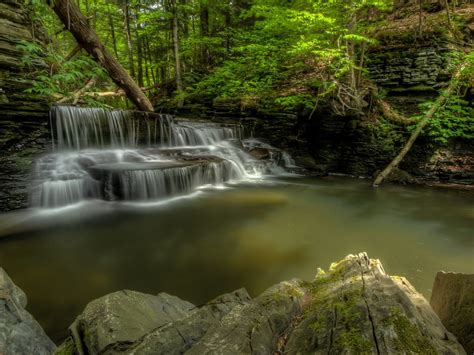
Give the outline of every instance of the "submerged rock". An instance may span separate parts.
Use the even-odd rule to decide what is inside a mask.
[[[453,333],[464,347],[468,354],[474,354],[474,275],[458,273],[452,273],[438,272],[435,279],[430,304],[448,330]]]
[[[0,267],[0,354],[4,355],[29,354],[41,355],[52,354],[56,347],[52,341],[47,336],[41,327],[29,313],[25,309],[27,302],[26,294],[17,286],[12,281],[4,270]]]
[[[244,289],[223,295],[204,305],[195,307],[176,298],[146,295],[129,291],[111,294],[90,303],[71,329],[73,334],[60,348],[60,353],[147,354],[234,354],[377,353],[381,354],[422,353],[465,354],[464,350],[453,335],[447,331],[429,304],[410,284],[405,278],[388,276],[378,260],[370,259],[364,253],[348,256],[339,263],[331,265],[329,272],[320,271],[312,283],[297,280],[285,281],[272,287],[252,300]],[[170,313],[159,308],[166,304],[174,310]]]

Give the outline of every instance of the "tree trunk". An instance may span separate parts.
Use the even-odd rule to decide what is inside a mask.
[[[111,36],[112,36],[113,48],[115,56],[118,57],[117,43],[115,31],[115,27],[114,23],[113,16],[110,10],[110,5],[109,3],[107,10],[107,14],[109,25]]]
[[[230,53],[230,49],[231,37],[230,33],[232,16],[231,18],[231,12],[230,6],[229,6],[224,9],[224,13],[225,33],[226,31],[225,38],[225,46],[227,55],[231,54]]]
[[[128,61],[130,73],[133,78],[136,78],[133,59],[133,51],[131,35],[130,24],[130,18],[128,2],[127,0],[123,0],[123,8],[124,26],[124,30],[126,38]]]
[[[117,60],[108,51],[101,43],[96,33],[89,25],[86,18],[80,11],[76,4],[73,0],[56,0],[51,6],[60,19],[74,36],[78,43],[83,48],[106,70],[111,78],[118,86],[124,90],[128,97],[136,106],[139,110],[148,111],[153,111],[153,107],[151,103],[145,95]]]
[[[389,176],[393,169],[397,167],[407,154],[409,152],[415,141],[423,129],[441,106],[446,102],[450,95],[455,91],[458,86],[459,82],[458,80],[461,73],[464,69],[467,63],[462,63],[457,69],[447,89],[443,91],[423,118],[418,124],[408,140],[400,152],[383,171],[379,173],[373,183],[373,187],[378,187],[388,175]]]
[[[419,0],[419,6],[418,23],[418,34],[421,38],[422,33],[422,29],[423,11],[423,0]]]
[[[142,39],[139,32],[139,4],[138,4],[135,10],[136,23],[135,24],[136,47],[137,59],[137,75],[138,85],[142,87],[143,85],[144,87],[143,78],[143,58]]]
[[[200,21],[201,37],[207,42],[209,35],[209,9],[206,0],[201,0],[200,11]],[[210,54],[209,47],[206,43],[201,45],[201,65],[206,71],[210,63]]]
[[[180,95],[181,94],[182,88],[181,67],[181,63],[179,53],[179,47],[178,26],[177,11],[176,0],[171,0],[172,14],[173,14],[172,23],[173,48],[175,63],[175,74],[176,88]],[[178,103],[178,107],[183,107],[183,100],[179,99]]]

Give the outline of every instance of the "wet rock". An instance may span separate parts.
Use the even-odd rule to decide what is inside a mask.
[[[435,279],[430,304],[448,330],[454,334],[465,349],[468,354],[474,353],[474,275],[458,273],[452,273],[438,272]]]
[[[413,184],[419,183],[418,182],[418,180],[409,173],[406,171],[398,168],[394,168],[386,179],[386,182],[392,182],[404,185]],[[374,176],[378,176],[378,172],[374,175]]]
[[[250,301],[250,297],[245,289],[241,289],[231,293],[225,294],[216,298],[208,303],[193,309],[187,317],[167,324],[154,330],[131,345],[127,344],[120,344],[110,349],[105,353],[112,354],[116,354],[122,352],[129,354],[167,354],[181,354],[193,346],[197,341],[203,337],[211,326],[215,325],[227,314],[236,307],[245,305]]]
[[[258,160],[271,158],[271,153],[269,149],[263,148],[254,148],[250,150],[249,149],[249,154],[253,157]]]
[[[47,336],[41,327],[29,313],[25,309],[27,302],[26,294],[17,286],[12,281],[4,270],[0,267],[0,354],[4,355],[23,354],[36,354],[41,355],[52,354],[56,348],[53,342]]]
[[[90,302],[82,313],[70,327],[71,332],[76,348],[80,352],[94,354],[100,353],[119,343],[132,343],[147,333],[170,322],[186,317],[195,305],[162,292],[156,296],[128,290],[124,290],[110,294]]]
[[[447,331],[426,300],[411,285],[407,280],[401,277],[391,277],[385,273],[379,260],[369,259],[365,253],[356,255],[350,255],[337,264],[333,264],[327,274],[320,270],[314,282],[308,286],[311,295],[306,304],[304,314],[291,332],[286,344],[281,350],[290,353],[372,353],[387,354],[410,353],[432,353],[455,354],[465,353],[452,334]]]

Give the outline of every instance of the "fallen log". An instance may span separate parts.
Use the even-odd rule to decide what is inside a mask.
[[[94,30],[90,26],[86,17],[83,15],[75,2],[71,0],[55,0],[51,5],[54,11],[65,26],[72,34],[80,46],[84,49],[107,71],[110,77],[126,94],[139,110],[153,112],[154,110],[150,101],[118,61],[102,44]]]

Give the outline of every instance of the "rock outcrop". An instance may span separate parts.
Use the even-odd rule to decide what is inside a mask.
[[[133,291],[125,290],[110,294],[89,303],[82,314],[78,317],[70,328],[77,347],[87,353],[102,353],[113,347],[118,343],[132,343],[145,334],[172,321],[182,319],[194,306],[190,303],[182,300],[177,297],[162,293],[155,296]]]
[[[468,354],[474,354],[474,275],[470,275],[459,273],[452,273],[438,272],[435,279],[430,304],[448,330],[453,333],[464,347]]]
[[[465,354],[464,350],[453,335],[447,331],[428,303],[410,284],[405,278],[388,276],[379,261],[368,258],[366,253],[348,256],[340,262],[332,265],[326,274],[321,269],[313,282],[294,280],[283,282],[270,288],[252,300],[243,289],[221,296],[201,306],[194,306],[176,298],[145,295],[128,291],[115,293],[91,302],[71,327],[71,335],[59,349],[57,353],[68,354],[80,353],[133,354],[263,354],[285,353],[289,354],[306,353],[377,353],[381,354],[422,353]],[[166,308],[171,306],[174,312],[165,312]]]
[[[52,341],[47,336],[41,327],[29,313],[25,309],[27,302],[26,294],[17,286],[12,281],[4,270],[0,267],[0,355],[32,354],[43,355],[52,354],[56,347]]]
[[[29,77],[31,67],[24,66],[21,59],[25,54],[19,46],[23,41],[40,43],[41,33],[32,22],[30,10],[25,0],[5,0],[0,3],[0,164],[2,168],[0,172],[0,211],[4,211],[26,207],[27,203],[27,188],[32,162],[35,156],[44,152],[49,143],[48,118],[48,103],[44,100],[24,91],[32,87],[32,81]],[[43,67],[46,63],[32,63]]]

